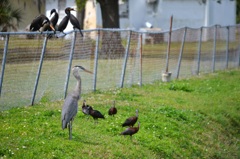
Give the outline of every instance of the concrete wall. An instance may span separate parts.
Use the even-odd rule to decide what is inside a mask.
[[[195,0],[159,0],[158,3],[153,4],[149,3],[148,4],[146,0],[138,0],[137,6],[135,0],[129,0],[129,22],[127,21],[125,23],[121,23],[121,27],[124,26],[128,26],[129,28],[133,28],[138,30],[141,28],[146,27],[145,22],[149,22],[156,28],[160,28],[164,30],[168,30],[169,28],[169,23],[171,15],[174,17],[173,28],[186,27],[184,26],[194,27],[198,27],[203,25],[204,21],[204,16],[205,6],[197,1]],[[125,24],[128,22],[129,24]]]
[[[159,21],[159,26],[164,30],[169,30],[169,23],[171,15],[173,15],[173,28],[179,28],[184,27],[186,26],[195,28],[203,26],[204,20],[205,5],[200,3],[196,0],[173,0],[169,1],[165,0],[162,0],[160,4],[159,3],[159,7],[160,13],[159,11],[160,16]]]
[[[208,24],[204,25],[207,26],[209,26],[217,24],[224,26],[231,25],[235,25],[236,23],[236,1],[224,0],[221,1],[221,4],[220,4],[215,1],[210,1],[208,0],[206,4],[208,9],[209,9],[209,19]]]

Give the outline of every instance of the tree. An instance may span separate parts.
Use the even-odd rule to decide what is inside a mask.
[[[77,12],[78,15],[76,16],[80,18],[79,19],[81,26],[80,26],[82,30],[84,28],[84,24],[85,12],[85,8],[87,0],[75,0],[77,7],[78,14]]]
[[[97,1],[100,5],[102,16],[102,22],[103,24],[102,23],[103,28],[117,28],[121,27],[119,25],[119,7],[118,0],[97,0]]]
[[[118,1],[120,0],[97,0],[97,1],[100,5],[102,16],[102,27],[105,28],[118,28],[120,27],[119,22],[119,6]],[[106,55],[111,58],[116,58],[116,54],[118,56],[122,56],[120,55],[125,52],[123,51],[125,50],[121,42],[121,37],[119,32],[109,32],[103,31],[102,38],[102,46],[100,54],[102,54]]]
[[[22,11],[19,9],[14,9],[9,1],[10,0],[1,0],[0,3],[0,23],[1,31],[7,31],[11,28],[16,31],[18,25],[20,21],[21,23],[22,17]]]
[[[239,24],[240,22],[240,0],[237,0],[236,3],[237,3],[236,10],[236,23]]]

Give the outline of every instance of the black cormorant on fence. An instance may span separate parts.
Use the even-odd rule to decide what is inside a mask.
[[[81,30],[79,21],[78,20],[75,16],[70,13],[70,21],[73,26],[74,29],[78,29],[82,37],[83,37],[83,34]],[[75,11],[73,8],[71,11]]]
[[[30,25],[30,31],[40,31],[40,28],[44,26],[44,24],[49,23],[49,27],[54,31],[55,31],[54,27],[51,25],[49,20],[45,15],[41,14],[40,15],[34,18]]]
[[[66,15],[59,24],[57,30],[65,34],[63,31],[65,30],[68,24],[70,17],[70,11],[73,10],[75,10],[69,7],[68,6],[65,10]]]
[[[62,20],[58,26],[58,29],[57,30],[65,34],[63,31],[65,30],[68,24],[68,23],[70,19],[71,25],[72,23],[74,30],[75,28],[79,29],[81,35],[83,36],[83,33],[81,31],[80,24],[78,20],[75,16],[70,13],[70,11],[75,11],[73,8],[67,7],[65,10],[66,15]]]
[[[50,13],[50,17],[53,13],[54,14],[52,18],[51,17],[50,22],[55,29],[56,31],[56,27],[59,17],[59,16],[56,10],[57,9],[52,9]]]

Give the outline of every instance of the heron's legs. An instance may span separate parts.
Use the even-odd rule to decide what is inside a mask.
[[[69,125],[69,140],[73,139],[72,138],[72,120],[70,120]]]

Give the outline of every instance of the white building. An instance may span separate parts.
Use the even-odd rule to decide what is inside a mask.
[[[224,26],[229,25],[235,25],[236,13],[236,0],[221,0],[221,4],[216,1],[218,0],[124,0],[126,1],[120,0],[119,1],[120,28],[132,28],[138,30],[141,28],[146,28],[145,23],[148,22],[152,24],[154,28],[160,28],[163,30],[169,30],[169,23],[171,15],[173,15],[173,28],[178,28],[187,26],[197,28],[203,26],[211,26],[217,24]],[[85,19],[85,23],[84,25],[85,29],[90,29],[102,27],[101,12],[98,2],[96,4],[96,0],[89,0],[86,6]],[[49,18],[51,9],[55,8],[59,13],[59,23],[65,15],[64,11],[66,7],[70,7],[77,8],[74,0],[45,0],[41,8],[41,13],[46,14]],[[27,0],[23,1],[19,1],[16,3],[12,3],[24,11],[24,18],[22,24],[20,24],[20,30],[25,30],[25,27],[31,22],[33,18],[39,14],[37,8],[36,2],[32,0]],[[72,30],[72,26],[69,24],[66,31]],[[78,14],[75,12],[71,12],[76,16]]]
[[[120,22],[121,28],[133,28],[137,30],[141,28],[146,27],[145,24],[147,22],[151,23],[155,28],[160,28],[164,30],[168,30],[171,15],[173,15],[173,28],[190,27],[197,28],[203,26],[211,26],[216,24],[224,26],[236,24],[236,0],[221,0],[221,3],[218,3],[217,0],[207,0],[204,4],[202,0],[137,0],[137,4],[135,0],[129,0],[124,3],[120,3]]]

